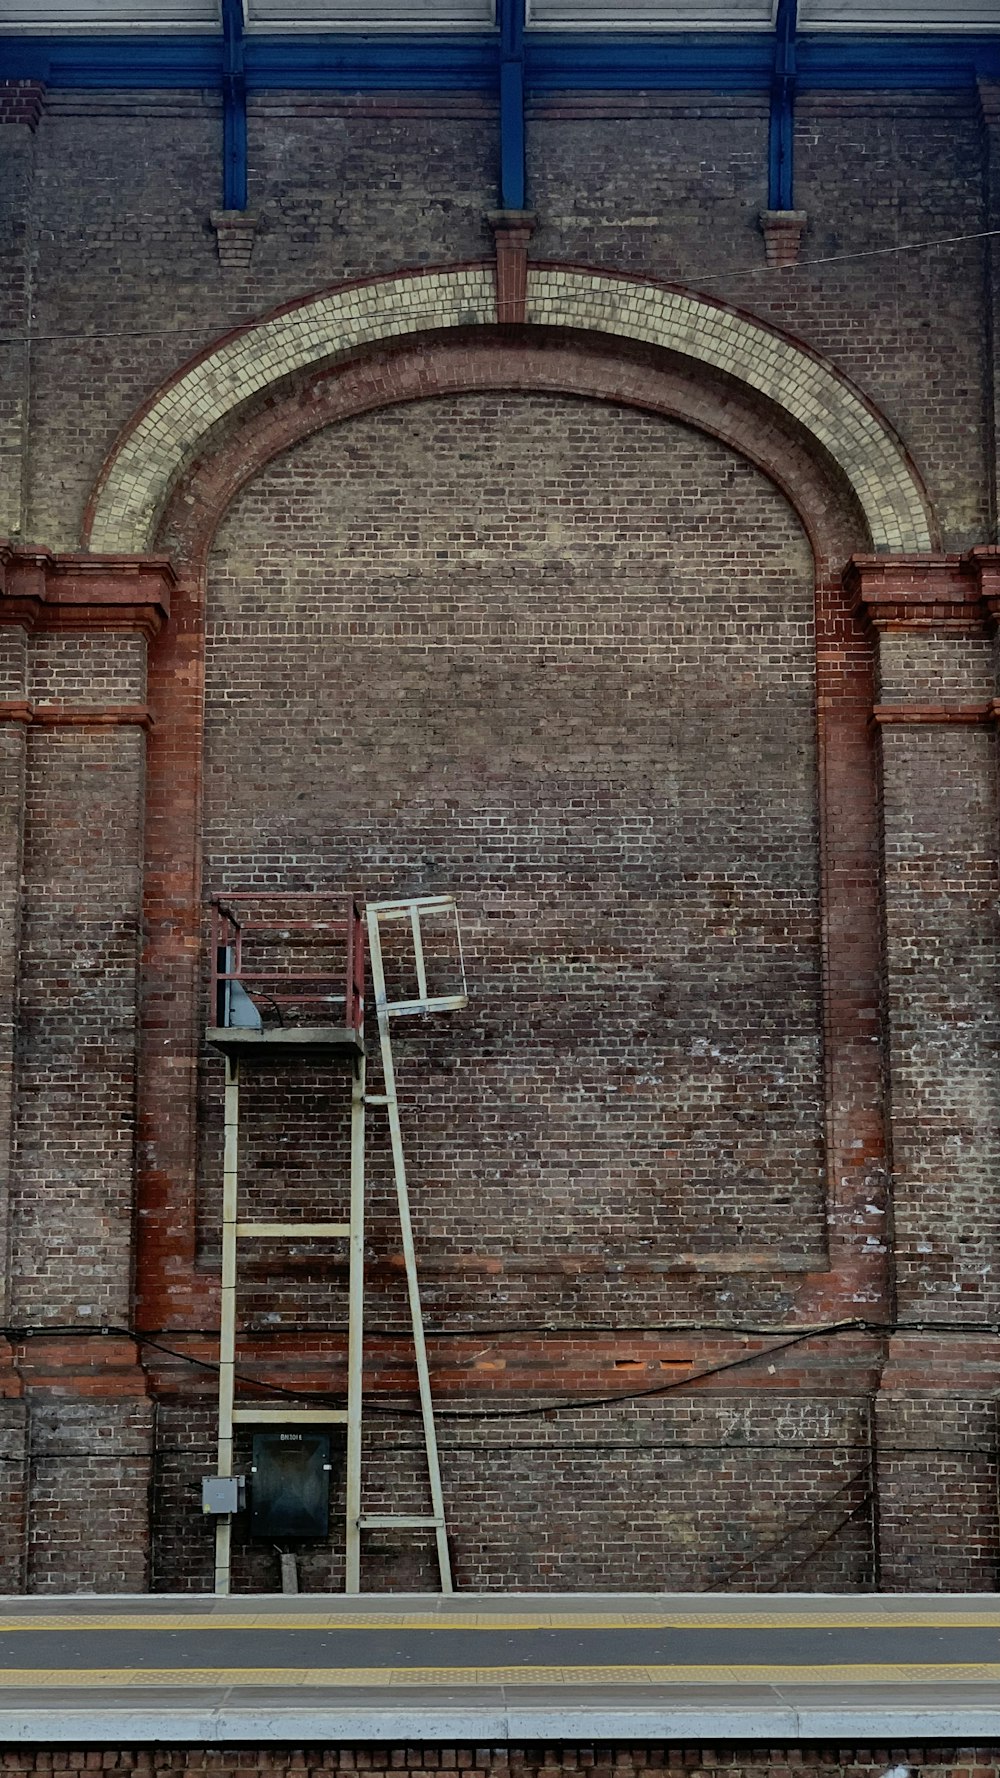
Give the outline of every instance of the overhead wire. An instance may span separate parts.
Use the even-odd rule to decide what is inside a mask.
[[[790,276],[819,267],[877,258],[888,258],[1000,238],[1000,229],[989,229],[942,237],[798,259],[794,264],[779,266],[757,264],[730,268],[716,267],[657,274],[654,282],[691,289],[702,284],[728,286],[735,280],[781,279],[787,282]],[[199,336],[201,331],[195,321],[182,328],[160,327],[105,329],[57,332],[39,332],[31,328],[0,333],[0,342],[14,344],[40,344],[64,341],[76,343],[106,339],[148,339]],[[424,307],[407,305],[406,318],[434,322],[447,312],[452,326],[451,313],[438,305]],[[251,330],[268,319],[268,310],[231,323],[227,335]],[[607,276],[617,276],[615,267],[607,267]],[[325,287],[325,291],[336,290],[336,285]],[[176,296],[178,288],[176,284],[171,287]]]

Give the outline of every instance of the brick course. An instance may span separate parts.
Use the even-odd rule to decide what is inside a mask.
[[[64,1772],[71,1778],[106,1770],[135,1774],[163,1773],[165,1778],[183,1778],[208,1770],[226,1778],[246,1778],[259,1772],[274,1778],[331,1772],[370,1772],[381,1778],[391,1773],[468,1772],[475,1778],[545,1778],[545,1774],[591,1772],[600,1778],[653,1772],[727,1773],[728,1778],[787,1778],[792,1771],[809,1778],[881,1778],[890,1767],[917,1770],[931,1778],[995,1778],[1000,1766],[1000,1753],[995,1746],[957,1747],[938,1744],[877,1747],[832,1745],[690,1747],[662,1743],[638,1746],[536,1744],[516,1747],[315,1746],[253,1746],[89,1748],[11,1749],[3,1754],[0,1770],[18,1775]]]

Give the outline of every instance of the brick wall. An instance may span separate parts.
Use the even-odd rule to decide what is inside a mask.
[[[496,124],[492,107],[474,99],[436,96],[340,100],[328,95],[261,95],[250,106],[251,207],[260,218],[248,277],[233,277],[220,266],[209,215],[217,207],[220,120],[213,96],[51,92],[35,137],[32,212],[37,343],[33,348],[31,473],[25,534],[57,548],[75,546],[88,490],[122,425],[178,364],[236,323],[342,279],[487,256],[493,244],[484,217],[496,198]],[[804,338],[854,377],[900,430],[929,482],[950,545],[980,541],[988,512],[986,438],[979,390],[984,386],[986,297],[980,242],[881,259],[862,257],[887,242],[931,240],[982,231],[983,132],[974,96],[858,94],[804,100],[799,112],[798,199],[810,218],[803,254],[814,263],[795,272],[765,272],[757,216],[765,201],[766,109],[758,99],[579,95],[535,106],[529,122],[529,192],[540,218],[535,255],[644,272],[733,301]],[[84,183],[63,177],[67,166],[88,168]]]
[[[892,1315],[880,1060],[887,1059],[894,1129],[899,1316],[977,1325],[996,1313],[994,1180],[1000,1131],[996,1092],[994,646],[987,624],[879,633],[877,700],[946,711],[869,730],[872,645],[846,611],[839,569],[865,539],[844,486],[790,423],[718,377],[624,347],[587,398],[577,338],[551,342],[563,393],[539,393],[537,351],[511,331],[493,388],[435,382],[434,343],[417,347],[401,404],[323,424],[323,373],[270,393],[213,438],[176,495],[165,527],[184,579],[146,688],[146,633],[98,622],[5,629],[0,915],[0,1169],[14,1156],[0,1482],[10,1586],[205,1588],[211,1551],[196,1488],[211,1459],[218,1244],[220,1061],[192,1044],[204,1016],[202,890],[247,884],[460,894],[473,998],[468,1012],[400,1037],[401,1085],[435,1384],[458,1579],[467,1587],[994,1587],[997,1564],[995,1358],[952,1339],[859,1332],[778,1353],[727,1328]],[[213,230],[221,117],[211,95],[9,93],[0,128],[13,139],[4,291],[16,348],[0,396],[6,507],[40,543],[75,547],[89,490],[118,432],[167,375],[228,328],[337,280],[488,256],[497,120],[477,98],[262,96],[250,104],[251,201],[259,220],[248,267],[223,265]],[[993,499],[983,249],[976,243],[886,257],[881,247],[981,230],[985,139],[974,102],[946,95],[812,97],[800,106],[797,151],[807,264],[776,274],[762,260],[766,111],[757,98],[567,94],[531,108],[532,254],[686,282],[787,330],[847,372],[896,427],[926,480],[948,548],[985,538]],[[307,1244],[292,1262],[260,1248],[243,1298],[258,1372],[320,1390],[343,1380],[345,1276]],[[330,1213],[343,1186],[343,1117],[329,1113],[329,1081],[302,1075],[292,1093],[265,1077],[246,1098],[246,1178],[257,1207]],[[422,1490],[412,1422],[396,1411],[412,1385],[386,1142],[374,1135],[370,1228],[373,1508]],[[705,1367],[747,1364],[696,1391],[508,1421],[456,1416],[685,1383]],[[367,1552],[367,1585],[431,1585],[427,1549],[380,1537]],[[203,621],[196,519],[254,467],[213,543]],[[169,1323],[177,1360],[86,1327],[129,1328],[138,1281],[147,1327]],[[884,872],[884,981],[875,981],[875,745]],[[274,1556],[237,1533],[236,1585],[273,1586]],[[306,1587],[339,1585],[337,1541],[302,1553]],[[384,391],[397,372],[379,353],[356,373]],[[38,334],[29,359],[20,336],[32,295]],[[137,1137],[146,1183],[133,1197]]]
[[[432,1274],[473,1255],[505,1262],[486,1289],[513,1306],[566,1307],[548,1280],[561,1259],[597,1255],[604,1269],[629,1256],[769,1248],[807,1256],[821,1239],[822,1163],[812,604],[805,542],[785,502],[733,454],[691,432],[611,406],[546,398],[466,397],[361,418],[290,451],[236,500],[220,532],[211,570],[206,704],[205,883],[353,886],[365,893],[458,891],[467,931],[474,1000],[469,1012],[402,1036],[401,1074],[421,1253]],[[311,1161],[307,1107],[292,1103],[276,1168],[271,1125],[259,1132],[273,1180],[294,1185]],[[588,1289],[588,1314],[623,1313],[619,1288],[596,1279]],[[394,1240],[380,1184],[370,1227],[376,1256]],[[374,1137],[373,1169],[387,1185],[385,1143]]]
[[[823,1165],[812,597],[805,541],[786,502],[730,451],[687,429],[586,400],[488,395],[443,399],[361,418],[299,444],[253,481],[228,512],[212,555],[208,609],[204,831],[206,885],[358,886],[364,893],[458,889],[474,996],[469,1012],[400,1038],[400,1075],[421,1269],[429,1315],[479,1330],[554,1316],[570,1334],[600,1320],[624,1330],[585,1385],[649,1385],[686,1374],[693,1357],[628,1333],[628,1324],[661,1319],[665,1274],[676,1314],[685,1296],[724,1319],[751,1254],[761,1269],[822,1264]],[[865,1414],[822,1359],[802,1402],[748,1409],[744,1400],[713,1403],[692,1435],[689,1406],[571,1416],[551,1426],[441,1425],[456,1564],[462,1586],[759,1585],[764,1571],[792,1586],[862,1584],[872,1568]],[[247,1215],[291,1205],[310,1218],[343,1213],[348,1092],[331,1115],[329,1079],[299,1073],[293,1088],[264,1072],[243,1092]],[[315,1351],[311,1388],[342,1387],[346,1272],[316,1247],[301,1243],[293,1260],[255,1249],[241,1306],[246,1326],[275,1335],[254,1362],[293,1385]],[[206,1585],[209,1553],[195,1487],[211,1451],[211,1402],[192,1415],[191,1383],[175,1370],[159,1415],[162,1456],[156,1586]],[[371,1139],[370,1322],[377,1330],[405,1324],[386,1143]],[[452,1358],[449,1388],[507,1382],[512,1402],[566,1389],[571,1363],[541,1342],[508,1377],[508,1356]],[[421,1463],[409,1422],[372,1421],[372,1509],[422,1499]],[[203,1264],[218,1265],[220,1062],[204,1055],[200,1209]],[[367,1585],[429,1585],[429,1550],[385,1537],[369,1540]],[[273,1585],[274,1555],[237,1535],[236,1585]],[[302,1554],[305,1586],[340,1585],[338,1539]],[[724,1274],[706,1287],[684,1276],[682,1255]],[[732,1516],[754,1473],[754,1510]]]
[[[65,1772],[72,1778],[107,1770],[144,1775],[153,1772],[179,1778],[209,1770],[227,1778],[244,1778],[258,1771],[279,1778],[296,1773],[371,1772],[378,1775],[432,1771],[467,1772],[474,1778],[541,1777],[547,1773],[592,1772],[601,1777],[654,1771],[723,1772],[730,1778],[782,1778],[791,1769],[811,1778],[882,1778],[889,1768],[916,1769],[932,1778],[993,1778],[1000,1767],[1000,1754],[995,1746],[872,1747],[799,1745],[792,1747],[684,1747],[662,1744],[628,1748],[539,1744],[520,1747],[393,1747],[384,1745],[340,1747],[161,1747],[118,1749],[14,1749],[3,1754],[0,1770],[14,1774]]]

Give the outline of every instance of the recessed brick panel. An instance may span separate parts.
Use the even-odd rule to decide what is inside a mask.
[[[235,502],[220,532],[210,572],[204,866],[209,885],[285,883],[376,892],[457,891],[468,938],[471,1010],[402,1036],[400,1071],[421,1253],[433,1264],[474,1252],[535,1264],[577,1252],[606,1261],[760,1247],[819,1257],[823,1192],[812,592],[806,543],[784,499],[728,450],[682,427],[602,404],[553,398],[485,396],[436,401],[363,418],[294,448]],[[380,1249],[395,1238],[378,1194],[371,1235]],[[371,1144],[374,1179],[386,1174],[377,1131]],[[306,1142],[290,1106],[286,1145]],[[616,1290],[601,1279],[592,1288],[611,1309]]]

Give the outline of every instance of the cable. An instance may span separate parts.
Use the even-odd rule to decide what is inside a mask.
[[[877,257],[885,258],[1000,237],[1000,228],[890,246],[798,260],[794,265],[780,266],[757,265],[724,269],[697,270],[655,281],[689,289],[704,282],[725,286],[735,279],[778,277],[820,266],[853,262]],[[0,333],[0,342],[15,344],[38,344],[59,341],[87,341],[105,339],[139,339],[170,338],[201,335],[198,324],[193,322],[185,328],[128,328],[45,334],[36,332]],[[407,319],[439,320],[443,312],[440,306],[423,309],[407,306]],[[253,329],[267,320],[267,312],[235,323],[226,336]],[[610,278],[617,275],[615,268],[596,268]]]
[[[760,1351],[744,1354],[681,1379],[676,1379],[644,1389],[619,1392],[593,1397],[514,1408],[480,1409],[436,1408],[436,1418],[453,1420],[509,1420],[534,1417],[666,1395],[710,1377],[736,1369],[796,1346],[822,1333],[830,1333],[857,1324],[840,1322],[825,1329],[802,1330]],[[285,1399],[314,1402],[340,1407],[346,1399],[344,1391],[336,1393],[293,1389],[237,1371],[235,1380]],[[143,1346],[216,1375],[220,1369],[219,1363],[181,1352],[150,1337],[115,1327],[88,1331],[129,1338]],[[422,1418],[422,1409],[368,1402],[368,1415]],[[44,1330],[52,1334],[59,1330]]]
[[[866,1471],[860,1471],[846,1480],[835,1492],[789,1529],[780,1537],[737,1564],[721,1583],[714,1579],[702,1592],[710,1592],[728,1588],[740,1573],[755,1568],[757,1564],[781,1548],[808,1526],[818,1515],[836,1502],[857,1481],[865,1479]]]
[[[1000,1322],[976,1321],[937,1321],[922,1319],[882,1322],[864,1318],[856,1318],[834,1323],[819,1323],[808,1326],[780,1326],[708,1321],[664,1323],[560,1322],[550,1321],[510,1324],[477,1324],[454,1327],[424,1325],[425,1338],[449,1339],[596,1334],[611,1336],[703,1334],[774,1338],[793,1333],[827,1334],[854,1331],[876,1335],[913,1332],[967,1336],[978,1334],[1000,1337]],[[219,1326],[151,1328],[142,1332],[109,1324],[50,1324],[11,1325],[0,1329],[0,1336],[13,1340],[62,1336],[121,1337],[150,1344],[159,1337],[219,1339]],[[301,1335],[347,1337],[348,1323],[274,1323],[259,1327],[245,1326],[239,1330],[243,1337],[256,1340]],[[366,1322],[366,1334],[389,1339],[412,1337],[409,1325],[381,1326]]]
[[[513,1420],[615,1404],[623,1400],[636,1400],[662,1396],[692,1385],[700,1380],[736,1369],[796,1346],[816,1336],[816,1330],[811,1329],[793,1335],[761,1351],[744,1354],[681,1379],[676,1379],[647,1388],[592,1397],[516,1408],[472,1409],[436,1407],[435,1417],[442,1420]],[[283,1398],[341,1406],[346,1394],[297,1390],[236,1372],[237,1380]],[[422,1409],[368,1402],[367,1413],[393,1417],[422,1418]],[[216,1373],[220,1368],[218,1364],[179,1353],[153,1340],[139,1337],[141,1344]]]
[[[645,1388],[513,1408],[475,1409],[436,1407],[436,1417],[453,1421],[510,1420],[536,1417],[664,1396],[780,1353],[812,1339],[859,1331],[884,1334],[898,1330],[907,1324],[883,1324],[854,1319],[790,1332],[771,1346],[730,1359],[680,1378]],[[144,1347],[215,1375],[221,1370],[218,1362],[200,1358],[135,1331],[113,1326],[83,1329],[87,1334],[127,1338]],[[345,1392],[329,1392],[295,1389],[238,1371],[234,1378],[246,1385],[287,1399],[340,1407],[346,1400]],[[366,1413],[388,1417],[422,1418],[422,1409],[369,1401]],[[53,1327],[30,1330],[50,1337],[75,1330]],[[7,1337],[27,1337],[29,1329],[4,1329]],[[968,1328],[952,1326],[949,1331],[968,1332]],[[998,1329],[990,1324],[987,1331],[996,1336]],[[972,1331],[983,1331],[985,1324]]]
[[[595,1454],[622,1453],[629,1455],[654,1452],[664,1454],[713,1452],[755,1457],[764,1452],[800,1457],[803,1453],[836,1452],[868,1452],[868,1446],[845,1441],[839,1444],[822,1442],[781,1444],[761,1442],[676,1441],[663,1443],[628,1441],[587,1442],[572,1440],[560,1440],[559,1453],[573,1451]],[[106,1449],[34,1450],[29,1454],[33,1462],[84,1457],[118,1462],[163,1457],[196,1458],[201,1454],[215,1455],[216,1441],[208,1438],[203,1444],[179,1447],[154,1444],[148,1451],[124,1452]],[[900,1456],[944,1455],[996,1464],[1000,1460],[995,1449],[979,1447],[886,1444],[883,1440],[879,1446],[880,1452]],[[0,1463],[23,1463],[25,1454],[0,1453]],[[492,1445],[491,1450],[512,1451],[524,1450],[523,1445]]]
[[[764,1590],[769,1592],[775,1590],[793,1574],[815,1558],[828,1545],[844,1526],[866,1509],[873,1497],[870,1488],[860,1503],[843,1517],[824,1538],[799,1561],[784,1571]]]

